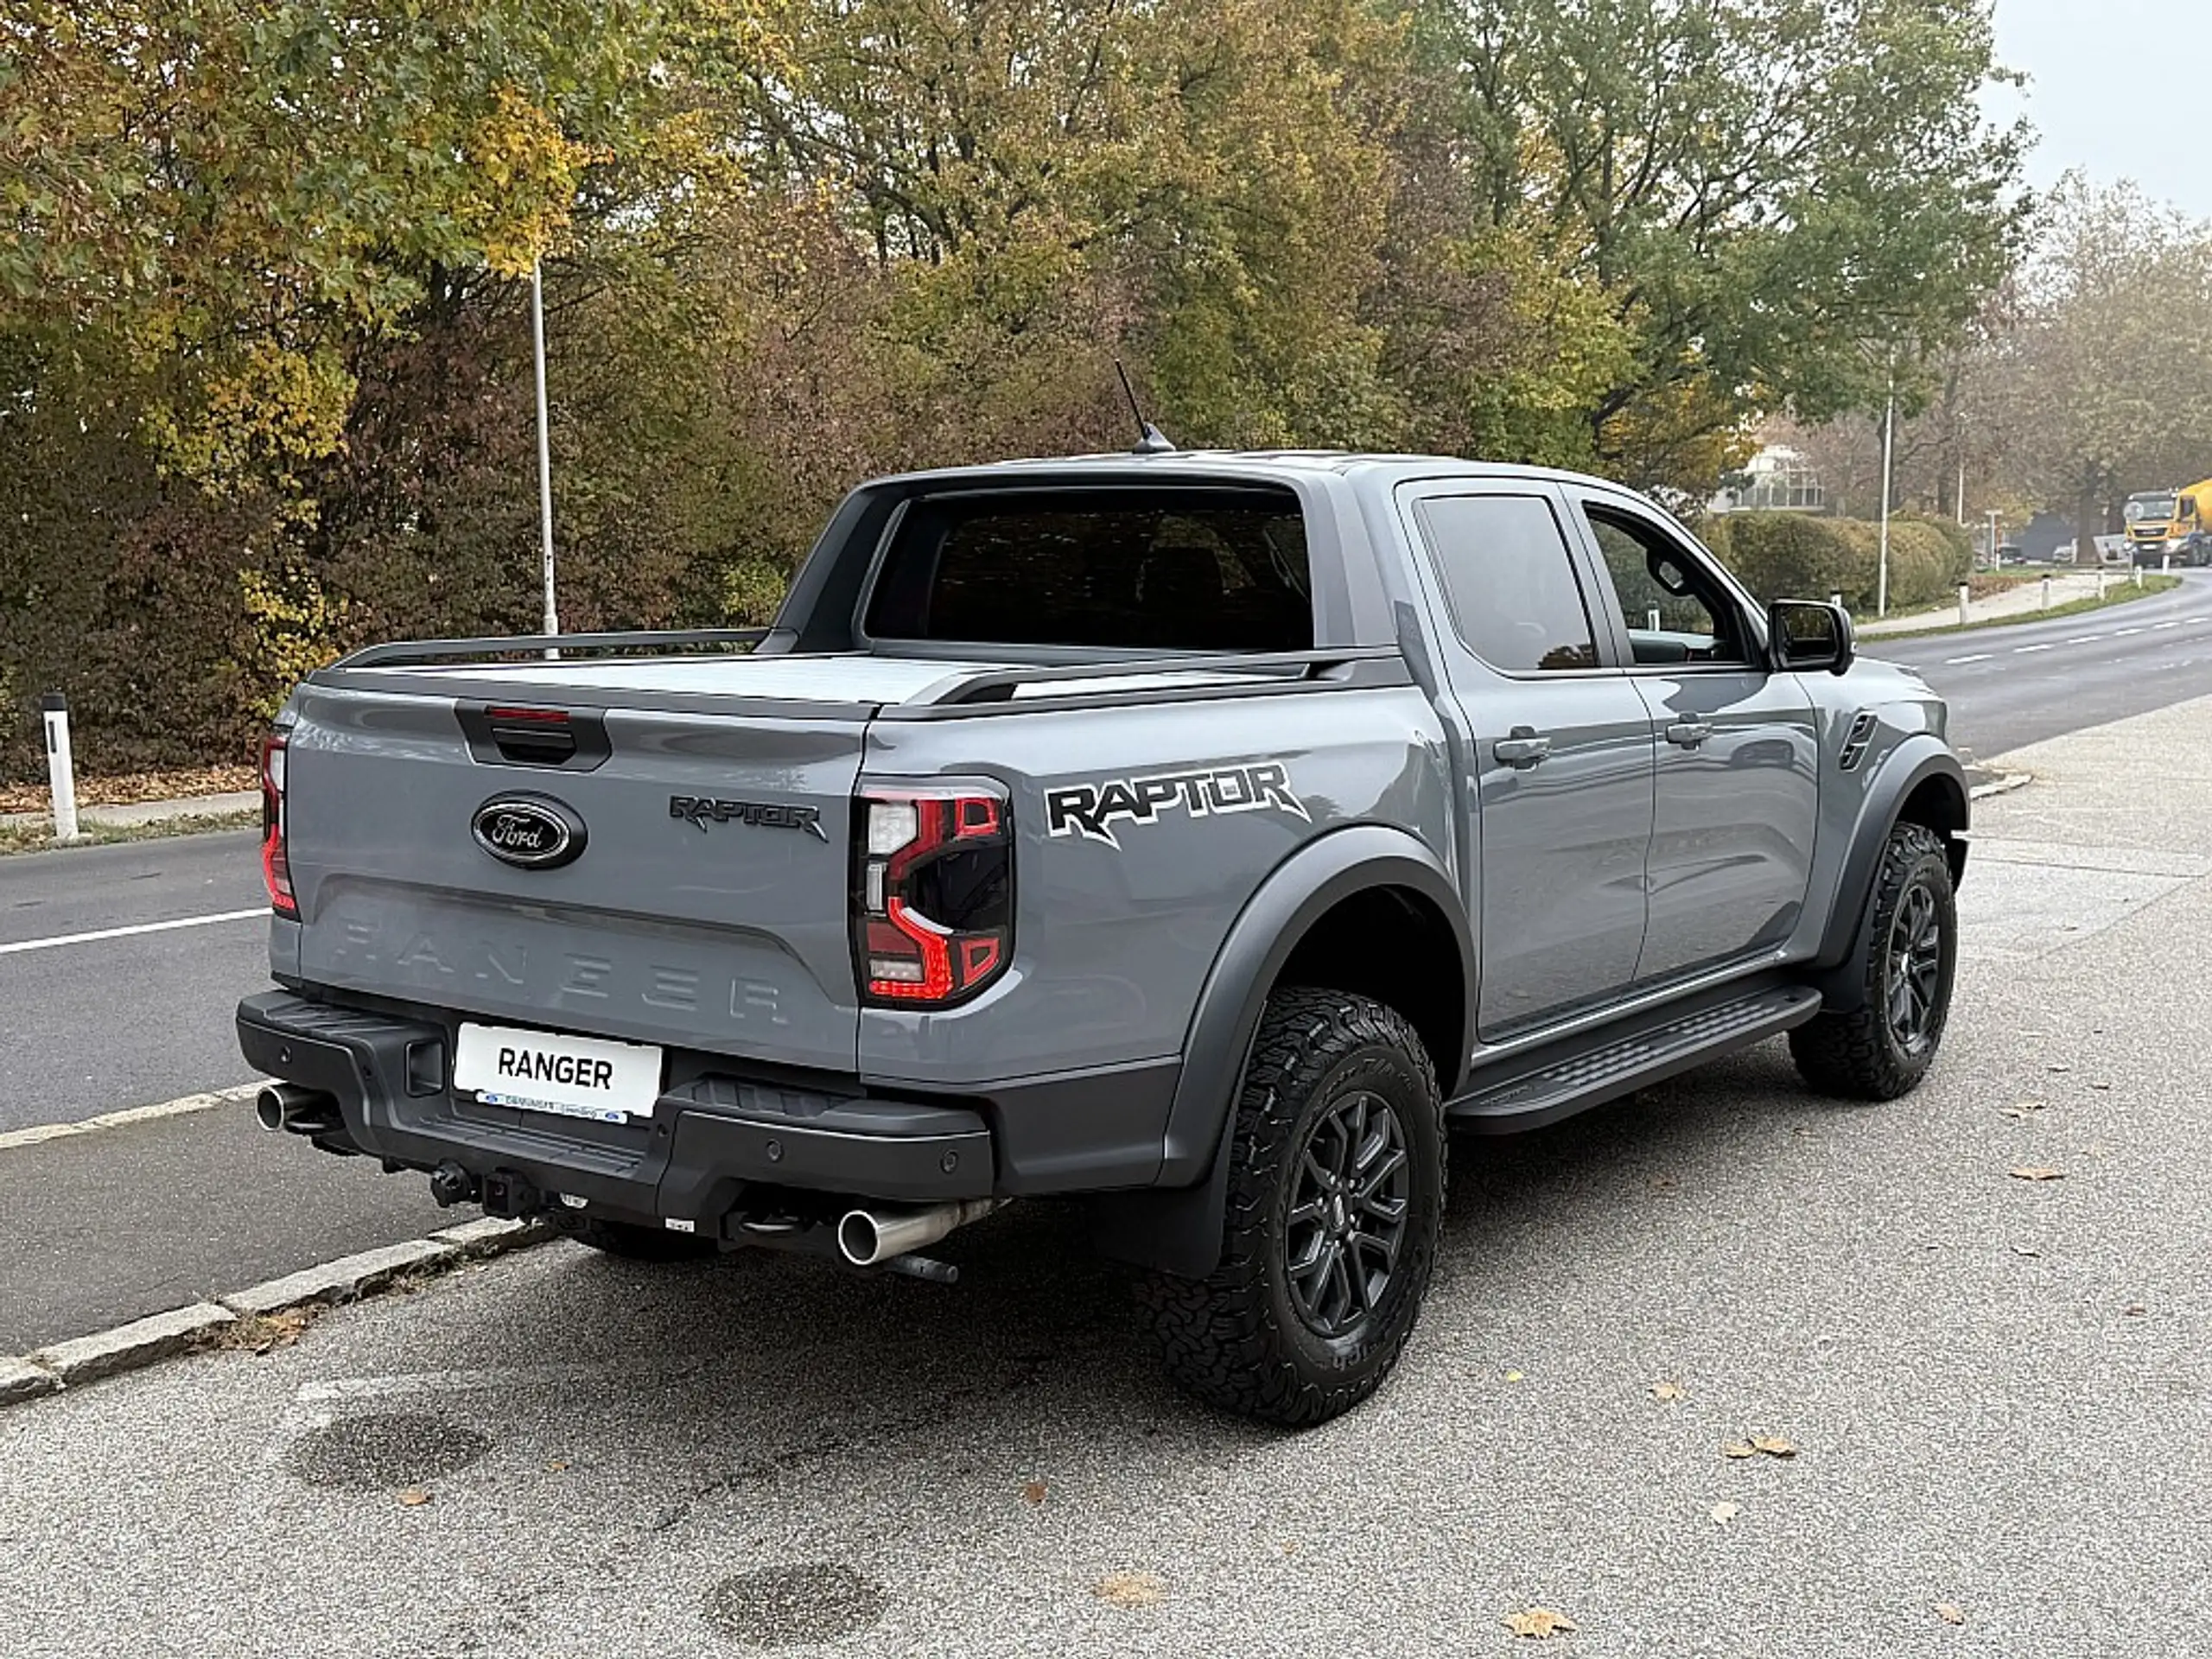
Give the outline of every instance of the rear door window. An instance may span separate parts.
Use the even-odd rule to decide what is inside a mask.
[[[864,614],[867,632],[877,639],[1165,650],[1302,651],[1314,643],[1306,540],[1297,499],[1286,490],[1147,489],[957,494],[916,500],[899,519]]]
[[[1419,517],[1454,628],[1471,651],[1490,666],[1512,674],[1586,670],[1599,666],[1592,618],[1564,536],[1549,500],[1536,495],[1488,494],[1430,498],[1421,504]]]

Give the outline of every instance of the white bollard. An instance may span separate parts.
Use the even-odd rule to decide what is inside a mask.
[[[1661,628],[1661,611],[1656,607],[1647,611],[1648,631],[1657,633]]]
[[[2160,570],[2162,574],[2170,572],[2171,567],[2171,555],[2162,553]]]
[[[1830,596],[1830,603],[1840,607],[1843,603],[1843,595],[1840,591],[1832,593]]]
[[[2133,586],[2140,588],[2142,582],[2142,569],[2140,564],[2135,564],[2132,569]]]
[[[1958,586],[1959,625],[1962,627],[1967,626],[1969,620],[1968,611],[1970,591],[1970,584],[1962,583]]]
[[[55,839],[62,842],[78,839],[79,830],[67,701],[61,693],[46,694],[41,700],[48,751]]]
[[[2051,578],[2048,574],[2040,578],[2041,597],[2040,609],[2048,610],[2050,606]]]
[[[2107,574],[2101,567],[2097,573],[2097,596],[2101,601],[2106,596]]]

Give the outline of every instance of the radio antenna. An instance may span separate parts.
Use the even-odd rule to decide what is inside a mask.
[[[1175,453],[1176,447],[1146,416],[1121,360],[1117,358],[1114,361],[1114,366],[1139,429],[1139,440],[1132,452],[1141,456]]]

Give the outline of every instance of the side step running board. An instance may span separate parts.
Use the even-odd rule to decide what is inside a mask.
[[[1480,1134],[1511,1133],[1544,1126],[1695,1067],[1713,1058],[1804,1024],[1819,1012],[1821,995],[1811,987],[1790,986],[1769,989],[1635,1032],[1604,1046],[1474,1090],[1447,1103],[1446,1116],[1453,1128]]]

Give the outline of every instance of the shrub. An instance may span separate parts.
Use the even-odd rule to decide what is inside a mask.
[[[1703,526],[1707,542],[1762,602],[1781,598],[1824,598],[1839,592],[1854,613],[1874,609],[1879,588],[1880,532],[1878,524],[1783,512],[1739,512],[1717,517]],[[1949,597],[1971,569],[1972,544],[1957,526],[1923,518],[1892,518],[1890,531],[1889,606],[1891,610],[1932,606]]]

